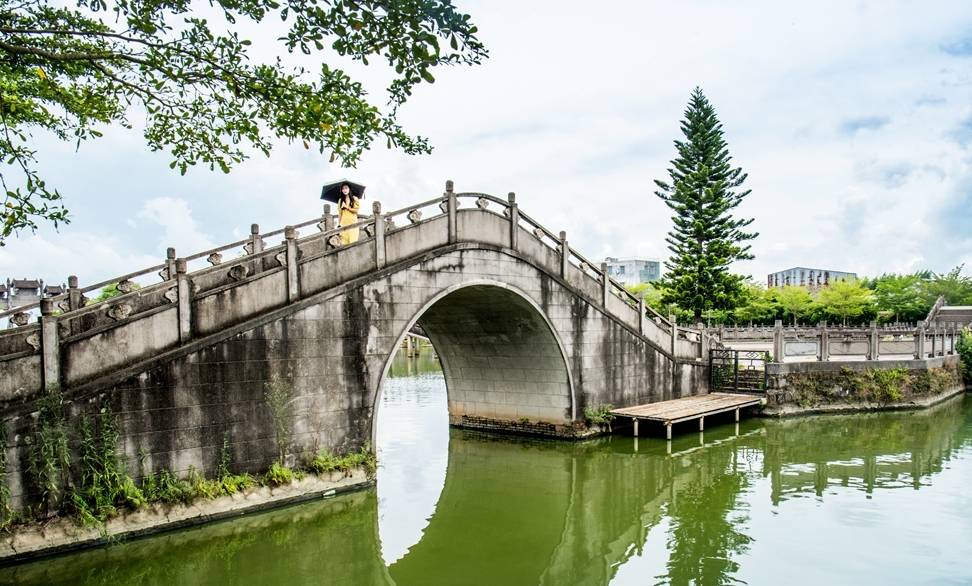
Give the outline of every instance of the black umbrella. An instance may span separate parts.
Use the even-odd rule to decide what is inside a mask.
[[[321,199],[332,202],[338,203],[341,197],[341,187],[346,184],[349,186],[352,195],[362,200],[364,197],[365,186],[343,179],[336,182],[330,183],[323,186],[321,194]]]

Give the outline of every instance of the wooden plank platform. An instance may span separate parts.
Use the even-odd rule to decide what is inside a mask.
[[[658,421],[666,425],[666,438],[671,440],[671,428],[673,424],[691,420],[699,419],[699,431],[704,430],[704,417],[734,410],[738,422],[740,409],[759,405],[763,399],[759,396],[722,393],[711,393],[709,394],[689,397],[612,410],[611,413],[617,417],[631,418],[634,423],[634,435],[638,434],[638,420]]]

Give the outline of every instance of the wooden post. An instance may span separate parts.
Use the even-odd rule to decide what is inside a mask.
[[[286,251],[286,270],[287,284],[288,302],[293,303],[299,299],[299,283],[298,250],[296,240],[297,236],[295,228],[291,226],[286,226],[284,231]]]
[[[568,277],[569,249],[566,232],[561,230],[559,234],[560,244],[561,259],[560,276],[566,281]]]
[[[607,312],[608,301],[610,293],[610,278],[608,274],[608,266],[606,262],[602,262],[600,266],[602,281],[602,293],[601,297],[602,305]]]
[[[179,339],[180,343],[187,343],[191,338],[191,289],[187,273],[187,261],[181,258],[176,260],[177,297],[178,307],[178,323]]]
[[[458,238],[457,221],[457,199],[454,190],[454,184],[452,180],[446,180],[445,195],[447,203],[448,225],[448,240],[449,244],[457,242]]]
[[[509,192],[508,197],[508,204],[510,223],[510,248],[517,251],[518,245],[519,219],[519,213],[518,206],[516,202],[516,197],[514,192]]]
[[[39,318],[41,330],[41,350],[42,372],[42,382],[44,389],[60,389],[60,364],[59,337],[57,323],[57,318],[54,314],[54,304],[52,298],[42,298],[40,301],[41,317]]]
[[[386,261],[385,228],[385,223],[382,214],[382,207],[380,202],[376,201],[372,205],[373,211],[375,242],[375,263],[378,270],[384,268]]]

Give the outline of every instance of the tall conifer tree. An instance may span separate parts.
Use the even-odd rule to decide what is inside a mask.
[[[721,125],[712,106],[699,87],[692,94],[680,128],[686,139],[674,141],[678,155],[668,170],[671,182],[655,181],[659,189],[655,193],[672,209],[674,226],[665,239],[672,254],[665,264],[667,271],[662,283],[664,304],[673,303],[692,312],[697,321],[706,310],[733,309],[742,290],[745,277],[728,273],[732,261],[754,259],[746,242],[755,238],[757,234],[743,231],[754,220],[733,218],[731,212],[751,191],[740,189],[747,176],[740,168],[733,168]]]

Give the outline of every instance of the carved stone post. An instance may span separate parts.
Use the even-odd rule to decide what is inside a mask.
[[[81,306],[81,298],[82,294],[78,285],[79,284],[78,277],[74,275],[70,275],[68,278],[68,303],[69,311],[73,311],[79,309]]]
[[[774,324],[773,352],[775,361],[779,363],[784,363],[785,344],[782,320],[777,319]]]
[[[829,334],[827,322],[821,322],[819,325],[820,330],[819,339],[819,345],[818,360],[824,362],[829,361]]]
[[[603,308],[607,311],[609,295],[611,286],[610,279],[608,272],[608,266],[606,262],[602,262],[600,266],[601,271],[602,291],[601,299]]]
[[[457,199],[454,190],[454,184],[452,180],[447,180],[445,195],[447,203],[448,227],[448,240],[449,244],[457,242],[458,238],[457,221]]]
[[[879,335],[876,321],[872,320],[870,324],[869,343],[867,360],[879,360]]]
[[[187,264],[186,259],[176,259],[177,298],[178,308],[178,323],[179,339],[180,343],[187,343],[191,338],[191,288],[187,273]]]
[[[60,389],[60,364],[59,341],[57,322],[57,317],[53,315],[54,305],[52,298],[43,298],[40,302],[41,315],[40,319],[41,335],[42,382],[45,389]]]
[[[706,333],[706,328],[704,323],[697,324],[697,328],[699,332],[699,345],[700,343],[699,356],[700,360],[704,361],[706,359],[708,352],[708,343]]]
[[[372,206],[373,210],[375,245],[375,256],[376,268],[380,270],[385,266],[386,262],[385,231],[385,222],[382,215],[381,202],[375,201]]]
[[[931,336],[931,351],[930,353],[932,358],[937,357],[937,347],[938,329],[936,325],[930,332]]]
[[[672,384],[673,398],[680,398],[679,379],[678,373],[679,369],[676,357],[676,350],[678,335],[678,328],[675,314],[669,314],[670,326],[670,351],[672,358],[671,362],[672,374]]]
[[[299,299],[299,282],[298,249],[296,240],[297,236],[296,229],[291,226],[286,226],[284,231],[286,250],[286,266],[287,284],[288,302],[293,303]]]
[[[569,248],[566,233],[565,231],[560,231],[559,235],[560,243],[561,262],[560,273],[561,277],[566,281],[568,278],[569,252]]]
[[[646,308],[644,296],[644,292],[639,297],[638,301],[639,323],[639,332],[643,337],[646,332]]]
[[[324,231],[328,231],[334,229],[334,219],[331,213],[330,204],[324,204],[323,209],[323,218]]]
[[[166,252],[165,268],[163,271],[163,280],[170,280],[175,278],[176,272],[175,264],[176,260],[176,249],[172,247],[167,247]]]
[[[926,340],[925,323],[923,320],[919,320],[917,326],[915,334],[915,359],[922,359],[926,358],[926,349],[925,351]]]
[[[518,243],[519,217],[518,206],[516,202],[516,197],[514,192],[509,192],[508,197],[510,225],[510,248],[517,251]]]
[[[259,233],[260,232],[259,225],[254,223],[255,224],[251,224],[251,234],[248,242],[244,247],[246,251],[249,255],[255,255],[263,251],[264,248],[262,239]]]

